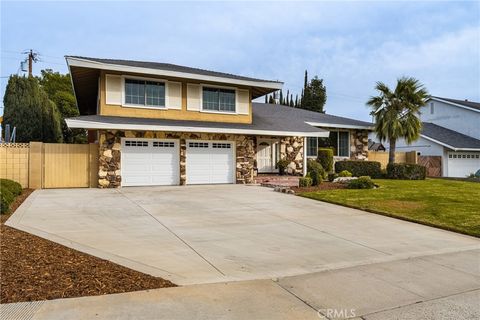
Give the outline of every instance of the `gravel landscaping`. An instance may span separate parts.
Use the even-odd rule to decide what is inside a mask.
[[[13,228],[3,225],[9,216],[3,215],[1,219],[0,234],[0,251],[1,257],[0,280],[0,303],[5,303],[31,301],[118,293],[176,286],[170,281],[144,274],[121,266],[77,251]],[[24,190],[11,207],[12,213],[32,191]]]

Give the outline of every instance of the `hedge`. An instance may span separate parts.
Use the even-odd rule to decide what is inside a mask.
[[[325,171],[320,163],[314,160],[310,159],[307,162],[307,173],[310,177],[312,181],[312,185],[315,186],[322,183],[323,180],[326,174]]]
[[[319,148],[318,151],[317,161],[320,163],[326,172],[332,172],[333,170],[333,162],[334,164],[333,155],[333,149],[329,148]]]
[[[22,188],[20,184],[14,181],[6,179],[0,179],[0,214],[8,213],[10,210],[10,206],[18,195],[20,195],[22,191]]]
[[[299,180],[299,187],[310,187],[312,184],[312,180],[310,176],[305,176],[307,177],[301,177]]]
[[[407,164],[402,163],[398,164],[387,164],[387,178],[392,179],[415,180],[425,180],[426,176],[426,167],[421,165],[415,164]]]
[[[17,182],[12,180],[6,179],[0,179],[0,190],[8,189],[14,196],[17,196],[21,194],[22,190],[22,186]]]
[[[374,161],[350,160],[346,160],[344,161],[337,161],[335,164],[335,172],[339,173],[345,170],[349,171],[352,175],[356,177],[365,176],[369,176],[373,178],[380,178],[382,175],[381,170],[381,166],[380,162]]]

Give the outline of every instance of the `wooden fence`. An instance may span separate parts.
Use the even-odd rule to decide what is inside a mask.
[[[96,187],[98,181],[97,177],[98,169],[98,144],[58,144],[50,143],[32,142],[28,144],[0,144],[0,178],[5,178],[17,181],[25,188],[62,188],[85,187]]]
[[[416,164],[418,161],[417,156],[417,152],[415,151],[411,151],[409,152],[395,152],[395,163],[409,163]],[[368,160],[373,161],[377,161],[381,163],[382,170],[383,169],[385,169],[388,163],[389,152],[384,152],[378,151],[380,152],[369,151],[368,154]]]

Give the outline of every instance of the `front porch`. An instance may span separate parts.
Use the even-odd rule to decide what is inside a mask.
[[[255,178],[255,183],[263,186],[270,187],[299,187],[299,182],[300,176],[287,175],[263,174],[258,174]]]

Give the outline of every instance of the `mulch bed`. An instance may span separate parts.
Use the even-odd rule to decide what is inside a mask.
[[[168,280],[144,274],[102,259],[91,256],[30,234],[7,226],[3,224],[8,217],[2,217],[2,222],[0,228],[0,303],[20,302],[84,296],[100,295],[177,286]],[[32,191],[25,190],[23,194],[17,198],[18,202],[12,209],[12,213]]]
[[[346,184],[338,183],[326,182],[322,182],[321,184],[317,186],[307,187],[291,187],[291,188],[295,193],[310,192],[321,191],[325,190],[344,189],[347,187]]]

